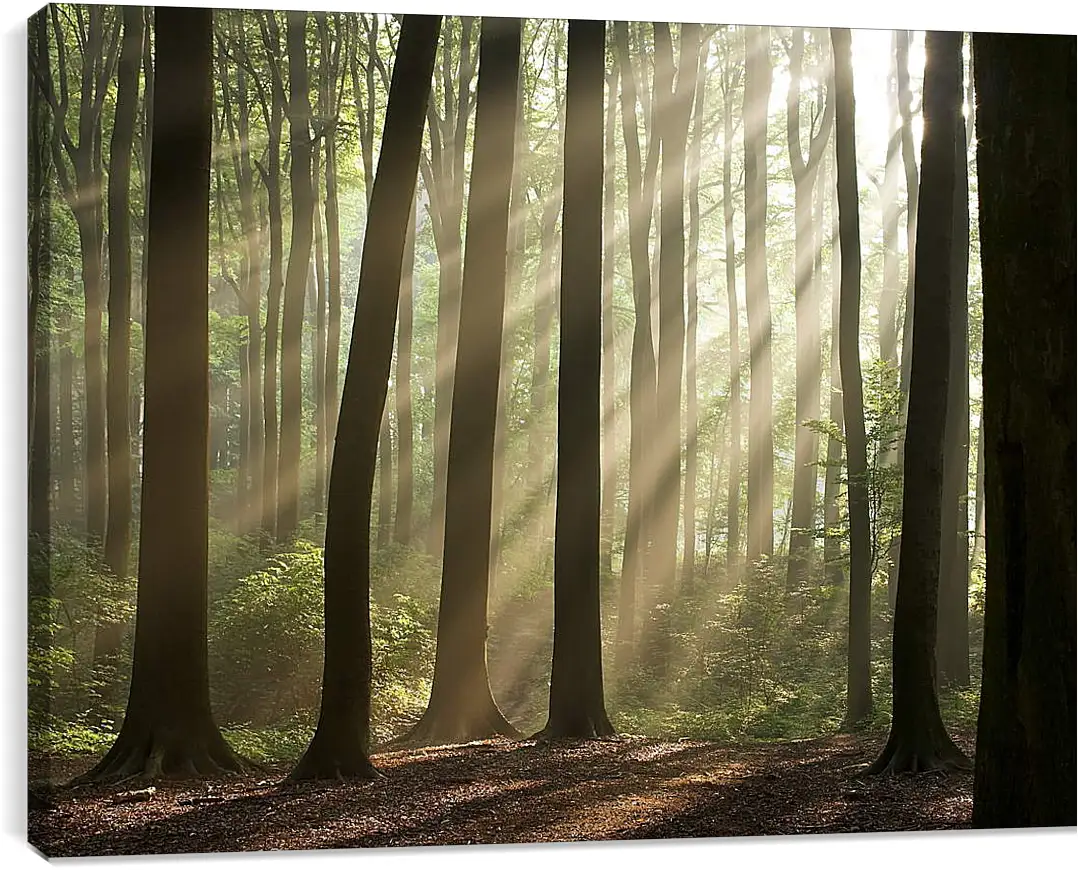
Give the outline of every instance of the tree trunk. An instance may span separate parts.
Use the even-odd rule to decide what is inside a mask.
[[[898,95],[898,105],[901,118],[901,151],[907,191],[906,225],[907,231],[907,277],[905,290],[900,375],[900,385],[902,396],[902,425],[900,431],[905,436],[912,354],[912,334],[914,310],[917,221],[919,214],[919,185],[912,126],[912,98],[909,75],[909,55],[911,36],[910,31],[898,30],[896,37],[896,79]]]
[[[359,531],[370,527],[379,428],[387,396],[408,218],[414,198],[423,127],[441,20],[439,16],[404,16],[391,81],[379,165],[370,200],[368,229],[364,237],[357,305],[329,482],[325,551],[325,653],[321,708],[317,727],[311,743],[290,775],[290,779],[370,778],[377,775],[369,759],[372,652],[370,621],[370,538]]]
[[[796,342],[795,449],[788,570],[786,580],[786,593],[796,592],[807,580],[813,549],[816,510],[818,435],[804,422],[820,418],[821,353],[819,303],[813,278],[813,186],[833,125],[834,97],[829,93],[818,132],[810,136],[808,156],[802,154],[800,123],[800,82],[803,66],[804,28],[794,28],[790,55],[791,79],[787,99],[787,137],[795,189],[795,300]]]
[[[650,453],[648,442],[653,432],[655,412],[655,361],[651,327],[651,278],[648,257],[648,230],[654,194],[642,169],[636,112],[636,82],[630,55],[627,23],[617,21],[613,24],[620,71],[622,124],[626,155],[626,172],[628,180],[629,240],[634,302],[634,324],[631,351],[630,390],[630,460],[628,505],[625,543],[620,582],[617,632],[616,669],[623,674],[633,649],[637,587],[644,578],[650,541],[650,499],[654,474],[649,465]]]
[[[708,54],[710,50],[710,40],[705,40],[699,51],[695,87],[695,101],[692,140],[689,154],[688,189],[689,232],[687,266],[687,303],[685,361],[686,396],[685,417],[685,458],[683,516],[683,556],[681,585],[685,592],[691,592],[695,570],[697,478],[698,468],[699,419],[697,385],[698,276],[700,229],[699,180],[702,163],[701,157]]]
[[[146,332],[146,418],[140,539],[138,608],[130,695],[122,731],[106,756],[82,779],[108,782],[135,776],[209,776],[247,768],[222,737],[211,715],[207,663],[208,472],[207,463],[208,402],[208,356],[209,192],[212,114],[211,10],[158,8],[154,14],[157,94],[148,234],[150,264]]]
[[[413,496],[413,425],[411,390],[411,370],[413,311],[413,293],[416,225],[416,206],[413,198],[407,231],[402,266],[402,274],[399,305],[395,385],[397,428],[398,464],[394,541],[403,546],[411,543]]]
[[[740,531],[739,527],[741,492],[742,440],[741,360],[739,314],[736,287],[736,246],[732,179],[733,127],[733,92],[740,78],[740,70],[731,64],[729,56],[729,42],[724,38],[723,160],[722,173],[725,267],[728,316],[730,381],[729,390],[730,449],[727,495],[727,532],[726,565],[728,578],[736,577],[740,545]]]
[[[860,285],[861,259],[856,168],[854,104],[851,35],[849,29],[831,29],[835,63],[836,117],[836,169],[839,209],[840,241],[842,256],[839,325],[839,358],[846,440],[850,537],[850,576],[847,705],[846,725],[852,728],[867,720],[872,713],[871,660],[871,604],[870,539],[866,441],[859,344]]]
[[[558,464],[555,543],[554,636],[548,719],[540,739],[605,737],[615,733],[604,708],[600,608],[600,491],[602,476],[600,452],[603,177],[603,95],[605,52],[605,21],[569,21],[564,166],[563,256],[561,273],[558,414]]]
[[[839,213],[834,168],[827,182],[830,190],[830,252],[831,308],[829,419],[833,432],[841,436],[844,428],[843,413],[843,399],[839,351],[841,295],[841,247],[839,241]],[[844,582],[839,509],[838,501],[843,451],[842,442],[836,437],[828,437],[827,464],[825,476],[823,515],[824,523],[824,543],[823,550],[826,582],[837,587]],[[821,241],[823,234],[823,203],[819,202],[819,220]]]
[[[302,340],[304,291],[311,252],[314,204],[311,171],[311,141],[309,127],[310,110],[305,36],[307,12],[287,12],[287,46],[289,73],[289,142],[291,158],[290,179],[292,199],[292,233],[284,291],[281,361],[281,426],[278,491],[277,540],[284,543],[296,534],[299,519],[302,398]]]
[[[63,522],[72,523],[76,511],[75,453],[74,416],[75,409],[74,386],[74,358],[72,347],[74,332],[69,311],[62,309],[58,318],[59,365],[58,382],[58,409],[59,443],[57,486],[57,516]]]
[[[968,552],[969,546],[968,493],[970,419],[969,414],[968,292],[969,238],[968,171],[965,120],[959,112],[956,132],[954,206],[954,225],[952,243],[951,337],[944,449],[939,604],[937,642],[938,685],[968,687],[970,681],[968,609],[969,570]]]
[[[130,431],[130,324],[132,281],[130,215],[131,160],[135,128],[142,43],[143,11],[138,7],[123,7],[123,40],[119,63],[115,117],[109,159],[108,214],[109,231],[108,362],[107,387],[108,502],[109,506],[104,551],[106,567],[115,578],[127,577],[131,534],[132,504],[132,461]],[[106,703],[112,699],[112,677],[107,671],[118,663],[125,624],[99,616],[94,637],[94,669],[106,685],[102,698]]]
[[[319,201],[321,166],[321,140],[315,144],[312,174],[315,285],[314,301],[315,313],[312,368],[313,372],[315,440],[314,512],[316,524],[321,518],[325,503],[326,411],[325,398],[326,330],[326,284],[324,239]]]
[[[918,260],[908,420],[904,460],[902,535],[893,637],[893,713],[890,736],[882,753],[869,769],[869,773],[917,771],[963,767],[969,764],[946,732],[940,714],[936,690],[936,639],[941,533],[941,508],[951,333],[956,134],[962,116],[962,34],[930,31],[926,36],[924,100],[925,135],[922,144],[923,195],[918,216]]]
[[[516,737],[517,732],[503,716],[491,694],[486,663],[486,646],[494,440],[506,279],[507,241],[521,39],[521,19],[484,17],[481,28],[475,140],[460,313],[460,323],[447,469],[445,537],[435,669],[430,701],[422,718],[400,742],[422,745],[469,741],[499,734]]]
[[[985,492],[984,485],[985,461],[984,457],[985,449],[984,414],[982,405],[978,428],[977,451],[977,461],[975,483],[975,512],[973,546],[970,561],[970,569],[983,566],[985,519]]]
[[[766,251],[767,178],[766,152],[767,112],[772,76],[769,54],[769,27],[747,27],[746,32],[746,64],[744,114],[745,121],[746,303],[749,324],[750,364],[748,502],[748,560],[750,564],[773,554],[774,450],[772,424],[772,389],[771,324]]]
[[[619,69],[616,63],[609,75],[609,92],[607,98],[604,141],[604,165],[606,169],[603,197],[602,233],[603,239],[602,302],[602,419],[603,423],[602,448],[602,486],[600,536],[600,567],[604,577],[612,574],[614,527],[614,519],[617,491],[617,444],[615,399],[614,308],[613,302],[617,246],[615,219],[615,142]]]
[[[1076,814],[1075,551],[1075,203],[1076,53],[1074,36],[977,33],[972,38],[977,100],[976,128],[984,300],[984,436],[987,545],[984,662],[973,799],[973,826],[991,827],[1076,825]]]
[[[900,292],[898,237],[900,211],[898,199],[899,167],[903,122],[899,113],[896,75],[893,67],[887,78],[888,117],[887,144],[883,183],[880,189],[883,235],[883,270],[878,319],[879,358],[893,368],[898,369],[898,316]],[[896,58],[898,33],[892,32],[891,60]]]

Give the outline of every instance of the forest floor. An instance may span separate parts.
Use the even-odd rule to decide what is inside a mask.
[[[372,759],[385,776],[373,782],[281,784],[289,765],[270,766],[258,775],[205,781],[156,783],[156,791],[133,803],[125,794],[144,785],[62,787],[92,764],[90,757],[30,758],[30,780],[48,794],[54,808],[29,813],[29,840],[49,857],[71,856],[602,840],[951,829],[969,827],[972,802],[972,772],[864,778],[860,774],[883,746],[886,734],[844,735],[781,743],[727,745],[694,740],[668,741],[640,738],[536,746],[534,742],[495,741],[377,754]],[[969,755],[972,751],[973,735],[952,735]]]

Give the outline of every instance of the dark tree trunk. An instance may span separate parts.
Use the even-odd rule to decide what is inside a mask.
[[[315,290],[313,301],[315,308],[312,369],[313,377],[315,440],[314,511],[316,524],[320,519],[324,510],[325,500],[326,468],[325,464],[327,435],[326,429],[325,382],[326,343],[326,297],[325,248],[319,199],[321,188],[321,139],[315,145],[312,174]],[[325,117],[324,105],[321,115]]]
[[[774,450],[772,424],[772,387],[771,324],[766,252],[767,175],[766,154],[767,112],[772,76],[769,54],[769,27],[746,27],[746,64],[744,114],[745,121],[746,295],[750,348],[749,448],[748,477],[748,559],[750,564],[773,553]]]
[[[984,302],[984,437],[987,545],[984,660],[973,801],[974,827],[1076,825],[1075,542],[1075,219],[1076,37],[977,33],[972,37],[977,99],[976,128]]]
[[[619,69],[616,63],[609,75],[609,90],[607,99],[604,141],[604,163],[606,170],[603,197],[603,219],[602,223],[603,245],[602,302],[602,419],[603,423],[602,448],[602,486],[600,536],[601,570],[605,576],[611,573],[617,486],[617,442],[615,400],[614,317],[614,302],[615,260],[617,252],[615,218],[615,179],[617,100]]]
[[[842,254],[839,323],[839,357],[846,442],[850,536],[850,571],[847,703],[846,725],[853,728],[869,718],[872,711],[871,662],[871,604],[870,543],[867,454],[859,344],[860,284],[861,263],[855,144],[855,115],[850,30],[832,28],[836,99],[836,166],[840,243]]]
[[[969,565],[968,491],[970,418],[969,411],[968,299],[969,225],[967,147],[964,119],[959,112],[956,131],[954,203],[954,225],[952,241],[951,306],[951,336],[944,448],[939,603],[937,641],[938,684],[967,688],[970,682],[968,609]]]
[[[311,251],[314,205],[311,172],[311,140],[309,126],[310,110],[305,36],[308,13],[289,11],[287,15],[287,46],[289,73],[289,142],[291,159],[290,178],[292,201],[292,233],[284,291],[281,361],[281,428],[278,483],[277,541],[286,542],[295,535],[299,522],[302,395],[302,378],[301,363],[304,292]]]
[[[727,496],[727,532],[726,565],[728,577],[736,577],[740,546],[740,519],[742,447],[741,359],[739,315],[736,287],[736,247],[732,177],[733,127],[733,93],[742,78],[740,68],[730,63],[729,42],[724,36],[723,105],[723,160],[722,173],[725,267],[728,315],[730,384],[729,388],[730,451]]]
[[[689,234],[686,272],[687,309],[686,324],[685,362],[686,401],[685,410],[685,461],[683,507],[683,556],[681,582],[683,591],[691,592],[695,570],[699,417],[697,387],[698,273],[700,234],[699,178],[702,164],[701,158],[707,67],[710,39],[704,41],[699,51],[696,73],[693,130],[689,154],[688,185]]]
[[[636,593],[645,573],[650,537],[650,501],[653,472],[648,465],[650,450],[647,442],[653,432],[655,412],[655,360],[650,317],[651,297],[651,278],[648,257],[648,230],[654,192],[642,170],[636,111],[636,81],[631,62],[627,23],[615,22],[613,26],[622,82],[621,95],[622,121],[628,183],[629,241],[634,303],[634,324],[631,351],[630,392],[630,466],[627,521],[618,610],[616,666],[622,673],[630,657],[635,634]]]
[[[555,542],[554,637],[548,720],[539,737],[543,739],[605,737],[615,733],[604,708],[599,584],[600,564],[600,490],[601,354],[603,175],[603,95],[605,50],[605,21],[569,21],[564,166],[563,256],[561,273],[558,414],[558,463]]]
[[[813,134],[811,124],[808,155],[802,155],[800,107],[804,44],[804,28],[794,28],[790,58],[790,85],[787,97],[787,138],[795,189],[795,302],[796,342],[795,449],[789,554],[786,587],[787,593],[794,592],[807,581],[813,547],[816,510],[818,436],[804,422],[818,419],[820,415],[821,354],[819,304],[813,279],[813,185],[833,126],[834,96],[829,92],[818,131]]]
[[[401,28],[390,88],[378,172],[371,194],[368,229],[364,237],[356,315],[345,376],[335,452],[329,482],[325,551],[325,654],[320,717],[312,742],[289,777],[293,779],[369,778],[376,775],[369,758],[372,652],[370,622],[370,538],[359,531],[370,526],[379,429],[387,395],[408,219],[414,197],[425,114],[441,22],[441,17],[405,15]]]
[[[941,536],[941,508],[951,332],[956,133],[962,116],[962,33],[927,32],[924,99],[925,135],[922,144],[923,193],[918,218],[916,300],[907,434],[904,459],[902,537],[893,636],[893,714],[889,739],[880,757],[868,768],[871,773],[915,771],[961,767],[969,764],[946,732],[940,714],[936,690],[936,638]]]
[[[416,225],[416,206],[413,198],[403,257],[399,304],[395,388],[397,427],[398,471],[394,533],[394,542],[407,546],[411,540],[413,497],[413,423],[411,389],[411,370],[413,311],[413,293]]]
[[[28,258],[28,275],[30,286],[28,348],[30,456],[28,473],[29,531],[38,552],[48,554],[51,535],[51,517],[50,512],[52,409],[50,397],[51,375],[50,321],[51,315],[51,185],[49,161],[49,129],[48,108],[43,94],[30,75],[28,79],[28,165],[29,169],[28,200],[30,208]],[[51,77],[46,13],[43,9],[30,19],[28,49],[31,67],[45,77]]]
[[[421,719],[400,742],[422,745],[468,741],[498,734],[513,736],[518,734],[501,713],[491,694],[486,663],[486,646],[494,440],[506,277],[506,252],[521,41],[521,19],[485,17],[482,21],[475,140],[460,313],[460,323],[447,469],[445,537],[436,658],[430,701]]]
[[[149,278],[146,332],[146,416],[140,537],[139,581],[134,660],[127,712],[120,735],[107,755],[84,778],[90,780],[118,780],[133,776],[207,776],[246,767],[224,741],[211,715],[207,663],[208,472],[207,463],[208,402],[208,355],[209,193],[212,109],[211,10],[158,8],[154,14],[157,91],[148,233]]]
[[[841,250],[839,242],[839,214],[834,168],[828,180],[830,207],[830,263],[831,297],[830,386],[829,419],[833,432],[841,436],[844,428],[843,413],[843,400],[839,351],[841,295]],[[823,515],[825,579],[829,584],[837,586],[844,582],[839,509],[838,501],[843,451],[843,444],[838,437],[828,437],[827,465],[825,477]],[[820,235],[823,236],[823,206],[820,202]]]
[[[119,61],[115,119],[110,149],[108,199],[107,203],[109,228],[108,363],[107,384],[108,514],[104,551],[106,567],[115,578],[126,578],[131,538],[132,501],[132,459],[130,433],[130,327],[132,280],[130,216],[130,184],[143,34],[142,8],[123,6],[123,39]],[[99,617],[94,640],[94,666],[99,678],[104,681],[103,701],[112,700],[112,679],[107,671],[118,663],[125,623]]]

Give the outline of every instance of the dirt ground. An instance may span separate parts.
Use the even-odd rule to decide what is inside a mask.
[[[973,773],[863,778],[858,775],[882,747],[885,735],[873,734],[759,745],[730,745],[688,740],[672,742],[641,738],[543,746],[528,742],[497,741],[379,754],[372,758],[385,776],[373,782],[279,785],[289,766],[273,766],[254,776],[156,784],[156,792],[132,803],[119,795],[145,786],[47,788],[54,809],[30,812],[29,840],[49,857],[69,856],[601,840],[950,829],[970,827]],[[30,764],[30,781],[59,785],[90,767],[91,758],[33,759]],[[973,751],[970,735],[953,735],[967,753]]]

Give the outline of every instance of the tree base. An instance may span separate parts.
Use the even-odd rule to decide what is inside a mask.
[[[209,778],[229,774],[241,774],[260,769],[259,765],[236,754],[212,724],[195,734],[177,729],[122,729],[113,746],[103,759],[89,771],[73,780],[71,785],[120,783],[135,779],[194,779]]]
[[[336,740],[320,735],[326,732],[317,732],[307,749],[285,781],[290,782],[331,780],[335,781],[364,780],[368,781],[380,778],[382,774],[375,768],[357,738],[348,741]]]
[[[570,720],[559,721],[550,719],[544,728],[530,738],[542,745],[560,741],[615,740],[621,739],[605,714],[604,714],[597,717],[574,717]]]
[[[972,769],[972,763],[950,738],[941,726],[936,733],[915,736],[899,734],[893,727],[884,751],[865,771],[865,775],[891,775],[903,773],[921,773],[934,771],[949,772]]]
[[[429,706],[420,719],[408,732],[391,740],[384,746],[388,749],[399,749],[446,745],[455,745],[499,737],[517,740],[524,736],[504,716],[495,704],[478,715],[441,710]]]

